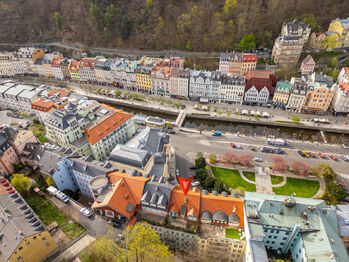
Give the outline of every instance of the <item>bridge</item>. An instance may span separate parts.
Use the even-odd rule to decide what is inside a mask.
[[[182,125],[184,121],[186,116],[186,112],[185,110],[181,110],[175,122],[175,126],[179,128],[177,129],[181,128]]]

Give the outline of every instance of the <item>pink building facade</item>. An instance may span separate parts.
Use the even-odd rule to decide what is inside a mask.
[[[13,145],[2,135],[0,135],[0,172],[5,175],[8,175],[13,173],[14,171],[13,164],[19,162],[19,158],[15,149]]]

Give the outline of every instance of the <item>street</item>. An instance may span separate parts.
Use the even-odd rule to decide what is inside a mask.
[[[176,151],[177,164],[181,176],[188,177],[191,171],[188,167],[194,164],[195,157],[197,152],[202,152],[206,158],[212,152],[218,156],[227,151],[232,151],[238,155],[243,154],[249,154],[263,159],[263,163],[258,163],[255,165],[270,166],[272,163],[271,157],[277,154],[264,153],[259,150],[260,147],[265,147],[276,148],[266,144],[266,137],[255,137],[239,136],[235,134],[227,134],[217,137],[213,137],[210,132],[203,132],[203,134],[193,133],[189,133],[180,131],[176,134],[171,136],[171,141]],[[280,156],[284,158],[290,163],[295,160],[298,160],[307,163],[310,167],[322,163],[329,164],[338,174],[342,174],[344,178],[349,179],[349,163],[339,158],[340,155],[349,155],[349,149],[342,148],[338,145],[335,145],[296,141],[289,141],[289,146],[283,148],[286,154]],[[300,156],[297,152],[299,150],[311,151],[315,156],[315,158],[305,158]],[[241,144],[242,149],[236,149],[231,147],[230,142]],[[254,146],[258,151],[252,151],[248,148],[248,144]],[[317,154],[319,152],[323,153],[327,157],[324,159],[320,158]],[[329,158],[331,154],[335,155],[339,159],[335,161]]]

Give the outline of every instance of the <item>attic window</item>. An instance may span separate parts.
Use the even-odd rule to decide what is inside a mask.
[[[125,199],[128,199],[129,198],[128,194],[125,194]]]

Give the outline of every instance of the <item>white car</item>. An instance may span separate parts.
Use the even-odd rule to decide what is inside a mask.
[[[235,144],[235,148],[240,149],[241,147],[241,145],[239,144]]]
[[[89,217],[92,215],[92,212],[86,208],[81,208],[80,212],[84,215],[84,216]]]
[[[69,199],[63,192],[59,191],[55,194],[57,195],[55,196],[65,203],[69,202]]]
[[[193,187],[199,186],[200,184],[200,182],[198,181],[194,182],[192,182],[191,185]]]
[[[263,159],[256,157],[252,159],[256,162],[263,162]]]

